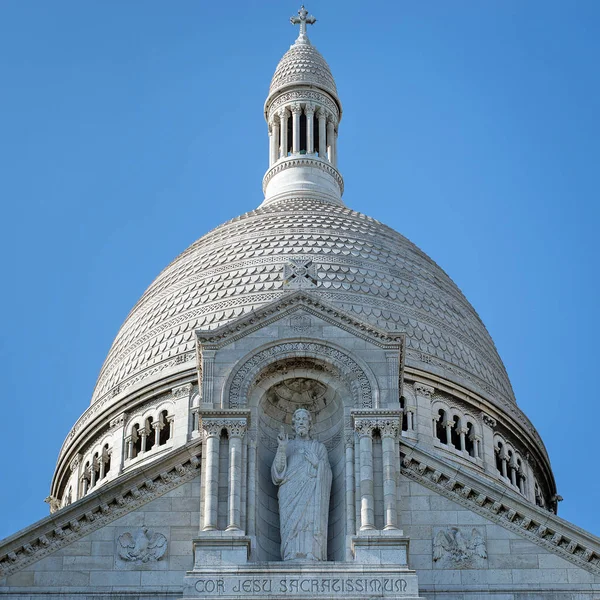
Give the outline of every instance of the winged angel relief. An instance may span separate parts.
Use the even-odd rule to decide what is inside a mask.
[[[167,539],[163,534],[150,531],[145,527],[137,530],[133,535],[127,532],[119,536],[117,540],[117,548],[119,556],[124,560],[132,562],[145,563],[159,560],[165,554],[167,547]]]
[[[462,533],[460,529],[456,527],[447,528],[439,530],[435,536],[433,546],[433,559],[436,566],[443,567],[466,568],[480,568],[484,566],[484,560],[487,559],[487,553],[485,541],[481,533],[475,528],[473,528],[470,535]]]

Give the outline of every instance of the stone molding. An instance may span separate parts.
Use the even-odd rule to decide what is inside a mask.
[[[405,337],[402,333],[393,334],[380,329],[368,323],[358,320],[351,315],[329,303],[322,300],[321,294],[312,293],[305,290],[286,293],[282,298],[275,300],[248,316],[243,316],[236,320],[209,331],[196,330],[196,335],[199,342],[205,347],[219,349],[285,317],[289,317],[293,313],[301,309],[340,328],[347,332],[382,348],[391,349],[398,349],[404,345]]]
[[[457,471],[455,467],[411,444],[403,438],[401,454],[401,474],[429,489],[506,528],[573,563],[595,574],[600,576],[600,539],[578,528],[548,511],[526,504],[526,500],[500,486],[493,486],[464,471]]]
[[[351,413],[354,424],[354,429],[360,438],[365,436],[372,437],[374,429],[378,429],[382,438],[389,437],[398,440],[401,429],[402,410],[378,409],[380,410],[352,410]]]
[[[197,440],[151,464],[136,469],[72,504],[59,510],[25,530],[5,539],[0,547],[0,578],[11,574],[121,517],[184,483],[193,479],[199,473],[200,461],[200,447]]]
[[[319,169],[331,176],[336,182],[340,189],[340,195],[344,194],[344,182],[342,177],[338,170],[327,161],[317,158],[312,158],[301,156],[295,156],[281,159],[268,170],[264,176],[263,181],[263,193],[266,193],[267,186],[271,179],[277,174],[287,169],[304,166],[305,167],[311,167]]]
[[[355,400],[362,408],[372,408],[378,396],[378,390],[375,378],[368,376],[364,368],[360,365],[344,351],[332,345],[315,341],[305,341],[291,340],[271,345],[253,354],[235,370],[225,385],[223,399],[228,408],[235,409],[243,406],[249,390],[259,372],[271,363],[294,357],[313,357],[333,364],[348,377],[352,376],[356,381]]]
[[[312,90],[305,88],[300,89],[287,92],[281,94],[271,101],[268,109],[265,113],[265,118],[269,121],[277,114],[279,109],[282,105],[286,105],[292,102],[305,102],[309,101],[313,103],[317,103],[325,107],[331,111],[335,117],[336,121],[340,121],[340,114],[338,106],[332,98],[324,92]]]

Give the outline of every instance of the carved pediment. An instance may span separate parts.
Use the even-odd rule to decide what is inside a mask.
[[[216,329],[208,331],[200,329],[196,330],[197,341],[205,348],[219,349],[260,329],[283,319],[287,319],[292,333],[302,337],[310,332],[312,316],[384,349],[401,349],[404,345],[404,336],[403,332],[393,333],[386,332],[358,319],[323,300],[316,294],[303,290],[290,293],[250,314],[239,318]]]

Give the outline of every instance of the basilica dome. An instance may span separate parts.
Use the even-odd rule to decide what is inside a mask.
[[[402,235],[368,216],[334,204],[298,197],[265,206],[227,222],[201,238],[178,257],[159,275],[132,310],[117,336],[99,376],[92,403],[160,378],[161,372],[180,365],[182,371],[193,358],[195,329],[214,328],[239,317],[302,285],[343,309],[385,330],[407,333],[407,364],[417,365],[475,390],[501,406],[515,401],[508,377],[491,338],[475,311],[454,283],[436,263]],[[293,268],[310,262],[310,274],[292,283],[285,280],[286,265]]]
[[[229,356],[224,375],[214,375],[210,343],[201,340],[239,326],[287,301],[300,289],[309,300],[335,313],[336,319],[389,340],[403,340],[370,375],[375,390],[381,377],[382,407],[402,411],[405,438],[499,481],[531,502],[547,505],[556,493],[549,460],[541,437],[516,404],[509,378],[489,333],[475,311],[453,281],[430,257],[399,233],[376,220],[347,207],[342,197],[345,185],[337,163],[341,105],[330,68],[306,35],[306,25],[315,21],[303,7],[291,22],[300,25],[300,35],[278,64],[270,86],[264,110],[269,136],[269,166],[263,178],[264,202],[257,208],[225,223],[200,238],[163,270],[135,305],[119,331],[101,369],[89,407],[72,428],[60,452],[51,495],[64,505],[87,494],[90,490],[200,437],[200,410],[225,408],[226,379],[251,359],[242,343]],[[332,330],[324,330],[310,341],[298,342],[299,330],[290,329],[275,336],[286,343],[306,343],[318,346]],[[317,371],[329,368],[316,361],[298,377],[309,380]],[[354,339],[353,354],[366,352],[362,342]],[[398,374],[391,373],[391,364],[399,364]],[[329,339],[331,352],[338,342]]]

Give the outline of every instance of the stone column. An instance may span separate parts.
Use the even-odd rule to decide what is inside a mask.
[[[458,431],[460,439],[460,449],[463,453],[468,455],[466,448],[465,438],[467,431],[465,428],[461,427]]]
[[[221,421],[212,419],[204,419],[202,424],[205,434],[206,460],[205,467],[204,506],[203,530],[217,530],[218,500],[219,458],[219,452],[220,434],[224,424]]]
[[[335,151],[334,146],[335,142],[334,137],[335,137],[334,124],[333,119],[329,118],[327,121],[327,148],[328,158],[329,162],[333,165],[335,156],[334,157]]]
[[[302,107],[298,102],[292,105],[291,109],[293,121],[292,128],[292,150],[293,154],[298,154],[300,151],[301,142],[300,144],[300,117],[302,113]]]
[[[398,520],[397,509],[397,472],[396,465],[399,461],[399,457],[396,452],[396,442],[399,432],[400,426],[399,419],[388,418],[378,421],[378,425],[382,441],[383,482],[384,526],[384,530],[397,529]]]
[[[126,445],[126,453],[125,458],[129,460],[133,459],[133,436],[129,436],[125,439]]]
[[[326,112],[323,109],[319,109],[317,116],[318,117],[319,137],[319,147],[318,151],[320,157],[324,159],[327,158],[326,124],[327,118]]]
[[[280,120],[281,131],[280,134],[280,140],[281,144],[280,151],[280,157],[283,158],[287,157],[288,137],[288,128],[287,124],[288,118],[288,114],[286,109],[281,109],[278,113]]]
[[[246,419],[234,419],[226,421],[225,425],[229,436],[229,479],[228,502],[228,521],[227,530],[240,530],[241,526],[241,498],[242,476],[242,439],[245,434],[247,425]]]
[[[144,426],[141,430],[140,428],[139,434],[141,437],[141,445],[140,454],[145,452],[146,450],[146,444],[148,432],[145,425]]]
[[[374,422],[370,419],[355,419],[355,428],[359,438],[360,483],[361,503],[361,523],[360,530],[368,530],[375,529],[374,508],[373,464],[373,458],[372,437],[374,426]]]
[[[446,414],[446,419],[442,425],[445,427],[446,431],[446,444],[448,447],[453,446],[452,441],[452,429],[454,425],[454,423],[450,418],[450,414]]]
[[[256,459],[257,455],[256,442],[256,434],[251,432],[249,435],[248,454],[248,476],[247,499],[247,531],[248,535],[256,535],[256,503],[257,499],[256,494]]]
[[[315,150],[314,147],[314,118],[315,108],[313,103],[307,103],[304,110],[306,117],[306,127],[307,137],[306,142],[307,154],[313,154]]]
[[[415,381],[413,388],[415,394],[417,409],[416,431],[419,442],[427,444],[432,444],[435,433],[435,424],[432,431],[432,425],[434,416],[431,411],[431,399],[435,390],[433,387]]]
[[[271,139],[272,143],[271,152],[271,164],[274,164],[279,158],[280,150],[279,146],[280,142],[279,138],[280,136],[279,129],[279,124],[276,119],[273,119],[271,127]]]
[[[354,431],[348,431],[345,436],[345,459],[346,463],[345,468],[346,488],[345,486],[346,498],[346,533],[352,535],[356,533],[356,528],[355,513],[356,509],[355,500],[355,481],[354,464],[355,460],[354,453],[355,436]]]

